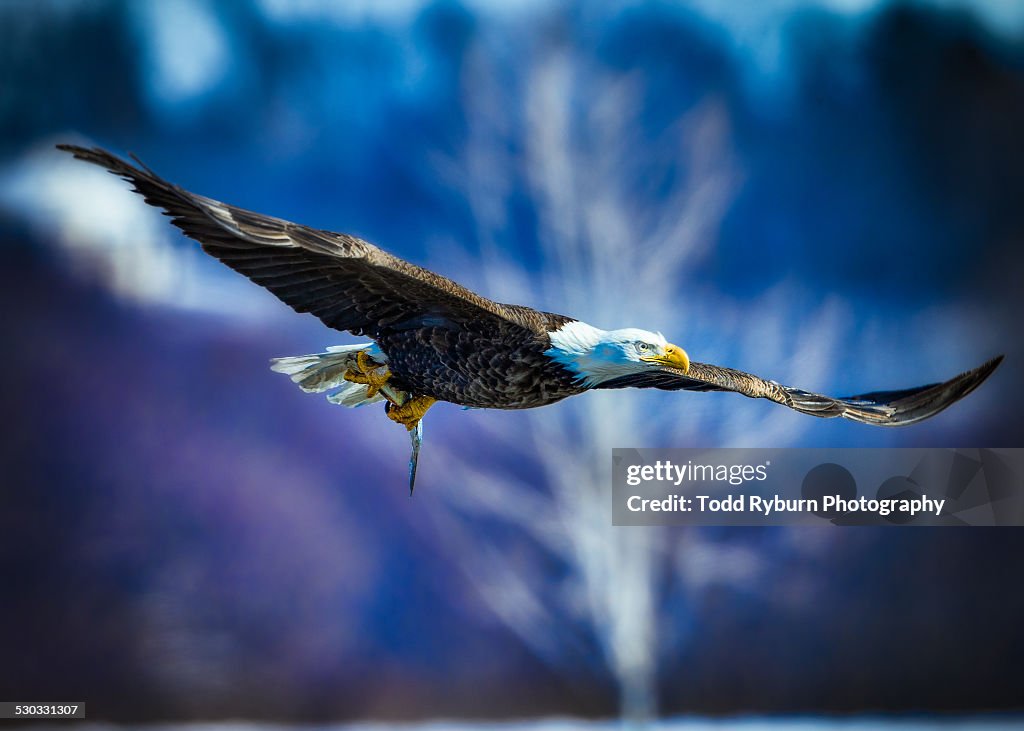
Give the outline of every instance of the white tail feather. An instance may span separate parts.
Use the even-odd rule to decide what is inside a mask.
[[[317,393],[338,389],[327,397],[331,403],[352,407],[384,400],[379,394],[372,397],[367,397],[367,385],[346,381],[344,377],[347,372],[357,369],[357,354],[362,350],[377,362],[387,362],[377,345],[370,343],[328,347],[325,353],[286,357],[272,359],[271,366],[272,371],[287,374],[304,392]]]
[[[359,384],[347,382],[336,391],[327,396],[327,400],[332,403],[348,407],[356,407],[384,400],[382,396],[378,394],[372,397],[367,397],[367,386],[363,384]]]

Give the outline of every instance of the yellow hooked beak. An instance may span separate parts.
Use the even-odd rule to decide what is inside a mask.
[[[666,347],[663,355],[659,355],[643,357],[641,359],[648,362],[652,362],[681,369],[685,373],[689,372],[690,362],[687,354],[681,347],[669,343]]]

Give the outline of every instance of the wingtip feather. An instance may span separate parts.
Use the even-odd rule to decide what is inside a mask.
[[[964,372],[944,382],[896,392],[880,392],[836,400],[843,407],[839,415],[852,420],[882,426],[903,426],[915,423],[934,416],[968,395],[988,379],[1005,358],[1001,354],[973,369]]]

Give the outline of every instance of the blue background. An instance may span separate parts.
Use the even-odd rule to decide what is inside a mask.
[[[452,2],[12,2],[0,5],[0,343],[0,388],[5,419],[0,490],[0,697],[86,698],[91,717],[130,719],[234,717],[298,719],[775,712],[987,710],[1021,708],[1024,597],[1019,568],[1024,541],[1018,530],[612,529],[605,474],[611,446],[1021,446],[1024,374],[1020,330],[1024,260],[1024,13],[1005,2],[544,3]],[[807,389],[840,394],[932,383],[1006,352],[1008,360],[978,392],[931,421],[899,431],[818,420],[728,394],[594,394],[534,413],[466,412],[442,405],[430,412],[417,497],[404,494],[407,439],[374,407],[347,412],[296,390],[265,361],[353,340],[298,314],[202,254],[116,180],[51,150],[54,142],[93,143],[136,154],[162,176],[200,194],[311,225],[353,233],[497,298],[573,315],[599,326],[659,329],[698,359],[742,368]]]

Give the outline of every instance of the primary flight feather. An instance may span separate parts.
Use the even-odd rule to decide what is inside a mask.
[[[135,166],[100,148],[57,145],[77,158],[102,166],[129,181],[148,203],[162,209],[177,227],[201,244],[205,251],[268,290],[299,312],[310,312],[331,328],[370,338],[372,343],[331,348],[326,353],[277,359],[271,367],[288,375],[305,391],[330,393],[330,401],[349,406],[384,400],[388,416],[412,432],[413,445],[409,487],[413,485],[424,412],[438,400],[470,407],[516,409],[544,406],[588,390],[629,387],[697,391],[732,391],[754,398],[765,398],[814,417],[841,417],[868,424],[896,427],[929,418],[972,391],[993,372],[1003,358],[999,356],[944,383],[837,399],[785,386],[738,370],[690,361],[686,352],[657,333],[635,328],[603,330],[566,316],[491,301],[446,278],[398,258],[357,237],[311,228],[238,208],[187,191],[162,179],[139,162]]]

